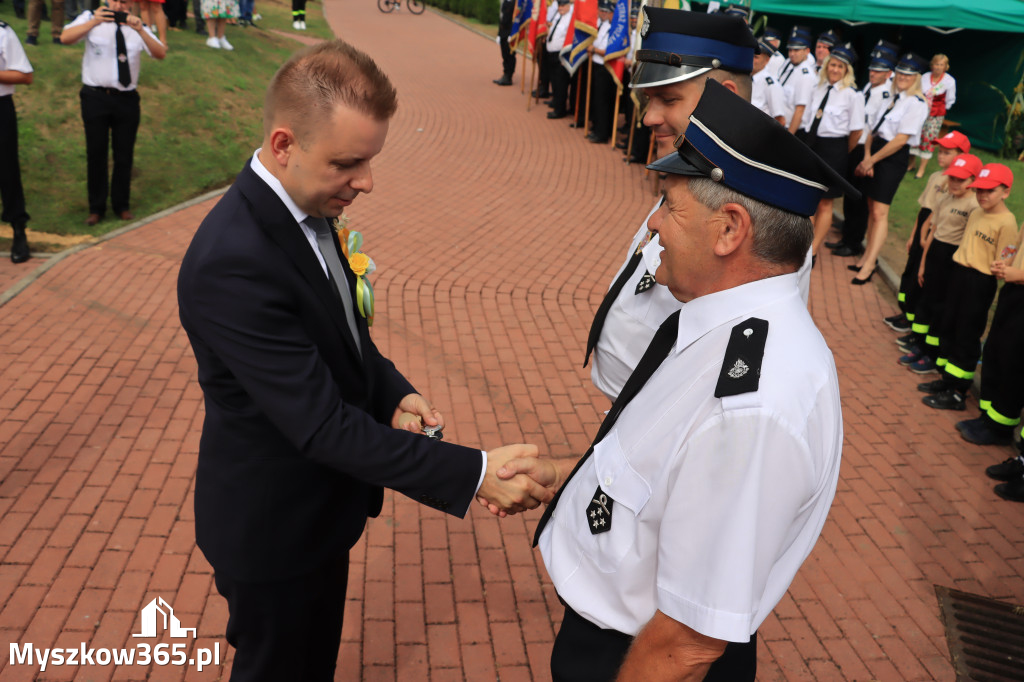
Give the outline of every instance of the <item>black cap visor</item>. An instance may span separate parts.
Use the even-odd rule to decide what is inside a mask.
[[[634,72],[631,79],[630,87],[637,88],[657,87],[687,80],[706,73],[712,69],[711,65],[688,65],[672,66],[667,64],[654,62],[643,62],[637,61],[634,66]]]

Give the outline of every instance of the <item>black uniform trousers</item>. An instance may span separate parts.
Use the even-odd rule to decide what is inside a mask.
[[[953,262],[950,278],[947,303],[943,318],[939,352],[940,361],[945,360],[941,368],[942,378],[948,386],[960,392],[966,392],[970,386],[981,352],[981,339],[988,322],[988,313],[996,293],[997,283],[995,276]]]
[[[562,624],[556,636],[553,647],[551,665],[553,682],[613,682],[633,640],[631,636],[612,630],[603,629],[587,620],[566,606]],[[747,643],[728,643],[723,655],[712,665],[703,682],[755,682],[757,665],[755,632]]]
[[[950,285],[950,274],[953,264],[952,256],[959,246],[934,239],[925,258],[925,282],[914,313],[915,318],[912,324],[912,332],[925,337],[925,342],[921,349],[934,361],[938,359],[940,342],[944,331],[942,326]]]
[[[921,288],[919,284],[917,275],[923,253],[923,248],[920,243],[920,235],[923,224],[932,213],[931,209],[922,207],[919,211],[916,226],[914,230],[906,264],[901,278],[898,296],[898,303],[902,312],[907,315],[908,320],[913,321],[915,317],[915,310],[921,294]]]
[[[503,0],[500,9],[500,18],[498,28],[498,40],[502,59],[503,69],[503,76],[510,78],[513,76],[516,62],[515,56],[512,52],[508,40],[512,26],[515,3],[513,0]]]
[[[843,208],[844,220],[841,231],[842,235],[841,240],[842,244],[854,250],[860,250],[866,234],[868,219],[868,212],[867,197],[864,191],[865,178],[854,175],[854,170],[864,158],[864,145],[859,143],[849,155],[848,169],[846,177],[850,184],[862,194],[857,198],[846,195],[843,202]]]
[[[613,123],[612,119],[617,91],[614,79],[607,69],[603,64],[593,64],[593,69],[590,106],[591,133],[596,137],[603,140],[609,139],[613,132]]]
[[[29,219],[26,209],[20,169],[18,143],[17,117],[12,95],[0,96],[0,203],[2,207],[1,220],[14,226],[23,227]]]
[[[340,643],[347,586],[349,558],[347,553],[342,557],[328,562],[313,572],[285,581],[249,583],[235,580],[215,572],[215,586],[228,602],[229,616],[225,638],[236,650],[230,678],[231,682],[278,682],[282,680],[301,680],[305,682],[333,682]]]
[[[1011,428],[1017,424],[1024,405],[1024,284],[1006,283],[1001,289],[989,333],[984,345],[982,360],[981,391],[980,395],[983,412],[994,428],[1001,429]]]
[[[545,51],[545,58],[547,65],[547,71],[551,86],[552,100],[552,112],[557,116],[564,116],[567,112],[570,75],[561,63],[558,51]]]
[[[580,63],[575,74],[570,76],[569,102],[568,106],[570,113],[575,113],[574,121],[577,128],[582,127],[586,117],[586,108],[589,95],[588,80],[588,72],[591,67],[591,63],[587,59],[583,59]]]
[[[534,55],[537,62],[538,73],[537,92],[542,96],[546,96],[550,95],[550,66],[545,47],[546,39],[543,35],[538,37],[534,45]]]
[[[108,187],[113,211],[119,213],[130,209],[130,185],[135,141],[140,121],[140,100],[138,92],[134,90],[123,92],[108,88],[98,88],[83,86],[80,92],[81,107],[86,139],[87,165],[87,184],[89,212],[103,216],[105,212]],[[113,147],[113,172],[108,185],[108,150]]]

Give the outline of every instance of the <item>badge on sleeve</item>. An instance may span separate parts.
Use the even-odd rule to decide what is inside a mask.
[[[614,501],[605,494],[598,485],[591,502],[586,509],[586,519],[591,533],[596,535],[610,530],[612,519],[612,509]]]
[[[715,393],[716,398],[758,391],[760,374],[769,324],[768,321],[752,317],[733,327]]]
[[[641,278],[636,286],[634,294],[637,295],[650,290],[656,283],[655,277],[648,272],[646,272]]]

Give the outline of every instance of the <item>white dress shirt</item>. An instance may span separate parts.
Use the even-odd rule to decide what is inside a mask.
[[[805,63],[794,66],[790,61],[780,76],[779,80],[786,95],[785,103],[786,107],[785,117],[787,126],[791,123],[796,107],[802,105],[806,107],[810,104],[811,95],[818,77],[813,66],[809,66]]]
[[[947,110],[951,108],[956,100],[956,81],[949,73],[945,73],[941,79],[933,85],[931,72],[930,71],[922,75],[921,86],[926,98],[930,100],[933,96],[945,93],[945,106]]]
[[[855,130],[864,130],[864,95],[851,87],[837,87],[838,84],[832,86],[817,131],[818,136],[824,138],[846,137]],[[809,133],[826,92],[829,88],[828,83],[820,83],[813,89],[810,105],[805,109],[801,127]]]
[[[779,75],[789,60],[781,51],[776,51],[769,59],[766,69],[769,75],[777,80]]]
[[[596,50],[606,51],[610,33],[611,21],[598,20],[597,34],[593,44],[595,51],[593,55],[593,62],[600,65],[604,65],[604,55],[596,53]]]
[[[752,91],[751,102],[754,106],[773,117],[786,116],[785,93],[780,83],[769,71],[770,64],[762,70],[752,75]]]
[[[25,73],[32,73],[33,69],[20,42],[14,29],[9,25],[0,30],[0,71],[10,70]],[[0,83],[0,96],[12,95],[15,91],[15,86],[11,84]]]
[[[572,22],[572,6],[570,3],[569,10],[564,14],[558,14],[557,11],[555,17],[549,25],[550,26],[546,45],[546,52],[559,52],[564,47],[566,36]]]
[[[678,340],[665,361],[618,417],[618,421],[567,485],[539,542],[546,568],[560,597],[574,610],[596,625],[634,636],[659,611],[707,636],[734,642],[747,642],[785,593],[819,536],[835,493],[843,438],[838,381],[833,357],[800,298],[796,273],[769,278],[695,299],[681,308]],[[769,321],[758,391],[720,398],[713,397],[733,327],[751,316]],[[611,527],[606,533],[591,534],[586,514],[598,486],[613,502]]]
[[[82,63],[82,81],[84,85],[122,90],[133,90],[137,88],[141,64],[141,52],[152,55],[145,42],[137,31],[125,25],[120,26],[126,44],[131,80],[127,88],[121,84],[118,77],[118,63],[116,45],[116,32],[119,26],[113,22],[103,22],[90,30],[76,42],[86,42]],[[95,15],[87,9],[64,29],[90,22]],[[149,34],[154,40],[158,40],[144,24],[142,30]]]
[[[871,86],[869,82],[859,91],[862,98],[867,94],[865,102],[865,119],[864,128],[858,144],[864,144],[868,133],[870,132],[872,125],[871,121],[877,121],[877,113],[880,108],[884,110],[889,106],[892,96],[892,79],[891,75],[883,84],[876,86]]]
[[[909,96],[905,93],[892,93],[896,101],[891,107],[880,108],[875,112],[873,120],[869,120],[870,131],[874,129],[880,119],[885,116],[875,135],[887,141],[891,141],[896,135],[905,134],[909,136],[907,142],[911,147],[920,145],[921,128],[929,113],[929,107],[923,98],[919,96]]]

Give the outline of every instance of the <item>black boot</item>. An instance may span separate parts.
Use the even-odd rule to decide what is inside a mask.
[[[13,226],[13,239],[11,247],[11,261],[16,264],[24,262],[30,258],[30,254],[26,234],[26,227],[22,225],[20,226]]]

